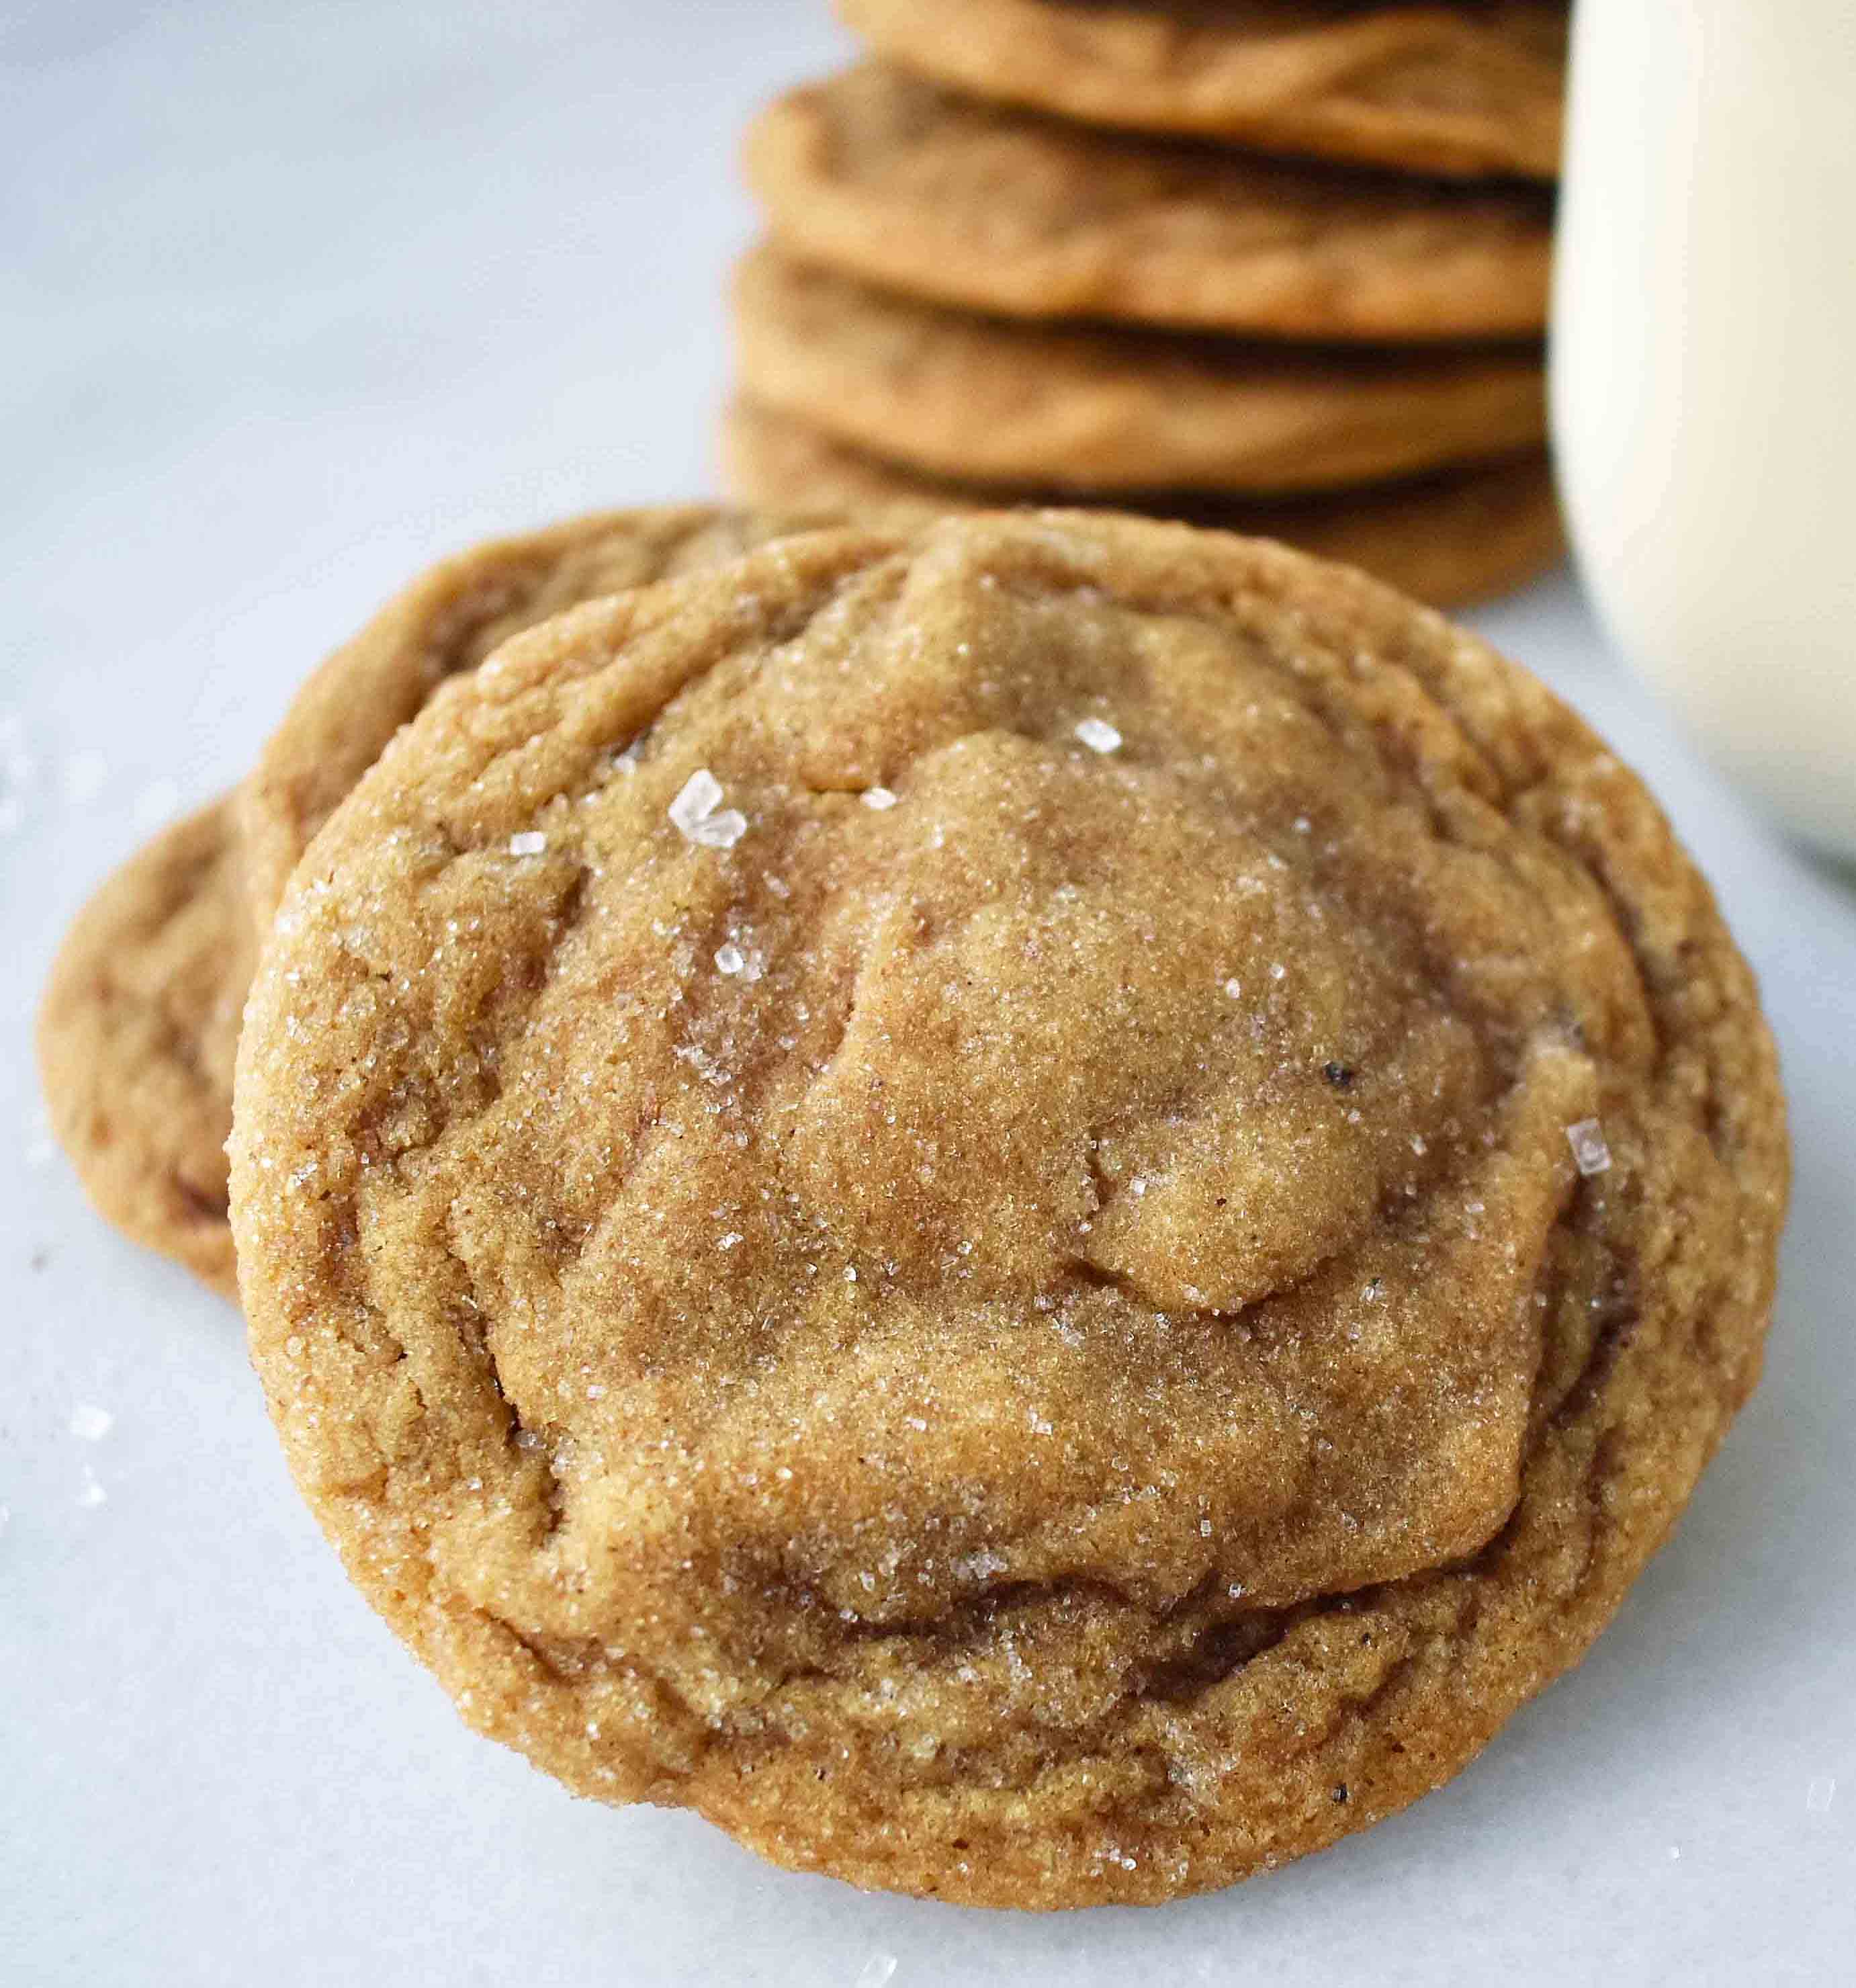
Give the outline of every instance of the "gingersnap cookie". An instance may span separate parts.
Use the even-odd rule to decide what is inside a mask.
[[[1564,555],[1564,531],[1547,455],[1540,452],[1366,489],[1290,499],[1220,501],[1191,492],[1139,507],[1209,526],[1279,539],[1306,552],[1351,564],[1434,607],[1456,607],[1509,592],[1545,571]],[[722,434],[726,482],[745,502],[834,505],[848,511],[875,505],[915,504],[932,512],[1006,509],[1013,500],[999,492],[917,475],[838,444],[810,425],[739,397],[725,412]]]
[[[1330,489],[1503,455],[1542,445],[1546,431],[1543,371],[1536,349],[1438,353],[1320,352],[1120,327],[1041,325],[974,316],[876,289],[762,247],[743,259],[735,274],[735,315],[739,376],[749,396],[849,444],[932,475],[1029,489],[1088,493],[1188,489],[1270,494]]]
[[[329,820],[293,877],[253,988],[235,1089],[232,1207],[254,1356],[296,1477],[360,1587],[485,1731],[590,1796],[690,1805],[779,1862],[967,1902],[1043,1907],[1173,1898],[1314,1850],[1438,1785],[1591,1642],[1667,1530],[1758,1371],[1788,1164],[1773,1051],[1750,972],[1651,798],[1569,710],[1489,648],[1360,575],[1266,543],[1131,519],[1044,512],[810,536],[559,617],[442,688]]]
[[[887,66],[873,63],[780,98],[749,130],[745,164],[776,239],[795,256],[914,296],[1015,318],[1092,317],[1274,336],[1397,341],[1537,336],[1545,323],[1552,240],[1551,200],[1533,188],[1469,186],[1292,163],[1087,129],[957,96]]]
[[[440,681],[475,664],[504,637],[577,602],[718,561],[817,521],[796,512],[758,516],[701,504],[602,512],[475,547],[431,568],[309,679],[238,793],[158,837],[107,882],[72,928],[49,981],[39,1023],[42,1078],[53,1128],[100,1212],[134,1239],[180,1261],[226,1295],[237,1295],[225,1191],[233,1056],[254,958],[294,862],[321,821]]]
[[[75,920],[56,958],[42,1000],[36,1046],[51,1127],[99,1212],[131,1239],[177,1261],[226,1296],[237,1296],[228,1209],[225,1141],[231,1129],[232,1070],[239,1021],[254,953],[231,806],[221,800],[167,828],[108,878]]]
[[[884,56],[962,90],[1092,123],[1219,139],[1256,148],[1454,176],[1517,174],[1547,181],[1557,176],[1568,9],[1557,0],[1446,0],[1446,4],[1363,4],[1363,0],[839,0],[840,15]]]

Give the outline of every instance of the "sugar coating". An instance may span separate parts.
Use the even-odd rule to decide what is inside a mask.
[[[718,573],[548,624],[438,699],[331,820],[282,908],[242,1039],[232,1198],[254,1355],[297,1478],[367,1593],[482,1726],[591,1795],[689,1803],[781,1861],[939,1896],[1043,1905],[1175,1896],[1293,1856],[1405,1803],[1455,1769],[1597,1631],[1669,1523],[1756,1372],[1785,1171],[1773,1061],[1744,966],[1643,790],[1532,680],[1390,594],[1271,546],[1123,520],[1036,514],[793,540]],[[1566,1138],[1602,1106],[1631,1193],[1582,1187]],[[1077,712],[1107,709],[1141,746],[1111,766],[1076,748]],[[735,796],[752,810],[752,860],[690,847]],[[859,801],[878,770],[908,803],[875,820]],[[545,820],[546,863],[503,857]]]
[[[1566,1137],[1580,1175],[1587,1177],[1594,1176],[1608,1171],[1613,1161],[1599,1120],[1591,1117],[1566,1128]]]
[[[1090,716],[1080,720],[1075,727],[1075,735],[1081,742],[1097,753],[1107,754],[1116,752],[1123,742],[1122,735],[1114,725],[1100,718]]]
[[[669,817],[686,840],[701,847],[720,848],[732,847],[746,830],[746,818],[737,810],[721,808],[724,790],[709,770],[700,768],[693,773],[668,807]]]

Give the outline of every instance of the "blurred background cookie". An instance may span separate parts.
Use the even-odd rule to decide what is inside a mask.
[[[1537,450],[1496,462],[1435,472],[1428,476],[1312,496],[1242,499],[1171,493],[1154,501],[1155,514],[1184,517],[1203,525],[1276,539],[1320,556],[1360,566],[1435,607],[1461,606],[1490,597],[1526,580],[1560,556],[1564,542],[1546,453]],[[854,449],[799,418],[739,397],[725,414],[722,441],[729,481],[749,499],[773,505],[792,502],[796,492],[850,507],[911,503],[942,511],[996,509],[1026,501],[1023,493],[922,476]]]
[[[1541,347],[1550,262],[1567,14],[1554,0],[1422,6],[1286,0],[842,0],[874,57],[776,100],[750,127],[743,162],[768,230],[735,279],[737,397],[725,421],[724,472],[742,496],[833,502],[850,489],[886,489],[950,505],[1047,498],[1244,522],[1259,495],[1321,491],[1354,499],[1274,518],[1290,540],[1335,551],[1428,598],[1456,601],[1520,585],[1559,558],[1563,537],[1537,457],[1546,439]]]
[[[1445,0],[1445,4],[1336,4],[1331,0],[838,0],[840,15],[883,55],[976,94],[1015,101],[1088,122],[1207,137],[1264,150],[1369,162],[1411,171],[1556,177],[1560,136],[1567,7],[1555,0]]]
[[[1313,340],[1538,336],[1544,326],[1551,252],[1552,203],[1543,189],[1469,184],[1272,159],[1199,144],[1172,144],[1062,121],[964,96],[874,62],[779,99],[750,128],[745,170],[775,239],[795,257],[931,301],[1026,318],[1080,316]]]
[[[739,376],[747,393],[857,445],[931,474],[1075,492],[1175,489],[1256,492],[1330,489],[1511,453],[1545,441],[1544,373],[1534,352],[1324,349],[1189,338],[1121,326],[1031,323],[952,312],[798,262],[769,246],[751,253],[738,267],[733,299]]]

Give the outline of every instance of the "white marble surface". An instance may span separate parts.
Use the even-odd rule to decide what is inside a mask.
[[[1711,874],[1769,991],[1794,1099],[1800,1177],[1768,1378],[1666,1550],[1584,1668],[1521,1716],[1468,1774],[1407,1816],[1266,1882],[1164,1911],[1019,1919],[872,1897],[769,1870],[693,1818],[578,1804],[513,1756],[473,1737],[345,1584],[288,1486],[228,1310],[100,1226],[42,1134],[28,1046],[29,1016],[52,945],[85,893],[159,816],[231,781],[305,669],[421,561],[472,536],[593,504],[701,491],[722,367],[718,283],[747,216],[730,186],[731,136],[757,95],[830,55],[822,0],[14,0],[0,5],[0,534],[5,578],[0,659],[0,1979],[19,1988],[125,1984],[854,1983],[877,1956],[894,1956],[894,1988],[957,1983],[1845,1983],[1856,1978],[1856,897],[1797,860],[1707,775],[1608,658],[1569,582],[1552,581],[1485,623],[1574,698],[1651,775]]]

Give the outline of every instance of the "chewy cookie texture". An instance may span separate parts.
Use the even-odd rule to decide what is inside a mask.
[[[691,1805],[776,1860],[869,1884],[998,1905],[1160,1901],[1277,1864],[1401,1807],[1461,1767],[1516,1706],[1579,1656],[1665,1534],[1757,1371],[1787,1165],[1773,1056],[1749,972],[1653,802],[1570,712],[1482,644],[1358,576],[1266,544],[1132,519],[1046,512],[813,534],[542,624],[439,689],[323,827],[285,895],[239,1045],[231,1200],[253,1353],[295,1475],[358,1583],[479,1726],[590,1795]]]

